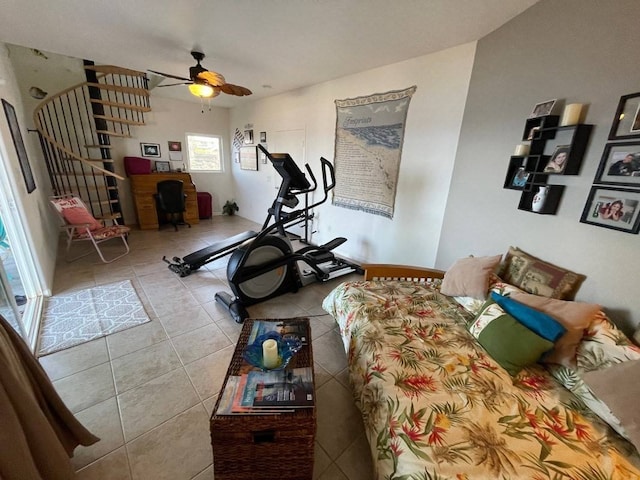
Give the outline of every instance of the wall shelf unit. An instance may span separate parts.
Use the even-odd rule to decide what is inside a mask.
[[[518,209],[541,214],[556,214],[565,186],[548,184],[549,176],[560,175],[578,175],[591,134],[594,125],[582,124],[559,126],[559,115],[547,115],[526,120],[521,140],[530,142],[528,156],[511,156],[502,188],[522,191]],[[545,193],[541,206],[533,200],[540,191],[542,186]]]

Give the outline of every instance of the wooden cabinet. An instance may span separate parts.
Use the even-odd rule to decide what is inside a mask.
[[[159,225],[155,196],[157,192],[157,183],[164,180],[179,180],[183,181],[184,192],[186,195],[186,211],[184,214],[184,219],[187,223],[194,224],[199,223],[198,207],[196,189],[188,173],[179,173],[156,173],[141,175],[133,175],[129,176],[131,184],[138,222],[140,229],[157,229]]]

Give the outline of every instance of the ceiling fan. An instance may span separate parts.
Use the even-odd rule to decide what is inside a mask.
[[[212,98],[216,96],[221,92],[231,95],[240,96],[252,95],[252,92],[248,88],[232,84],[226,83],[225,78],[220,74],[216,72],[210,71],[200,65],[200,61],[205,58],[205,54],[199,51],[193,50],[191,54],[198,64],[189,68],[189,78],[182,77],[152,70],[148,70],[155,74],[174,79],[183,81],[183,82],[165,85],[158,85],[158,87],[164,87],[180,85],[187,85],[191,93],[197,97],[206,98]]]

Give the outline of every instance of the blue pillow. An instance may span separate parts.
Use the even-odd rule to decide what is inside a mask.
[[[490,297],[510,315],[528,328],[544,338],[552,342],[556,341],[566,332],[566,328],[552,317],[546,314],[514,300],[508,297],[503,296],[493,291]]]

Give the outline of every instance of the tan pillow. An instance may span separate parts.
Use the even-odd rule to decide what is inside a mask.
[[[560,299],[570,300],[574,298],[579,287],[586,277],[544,261],[532,256],[516,247],[510,247],[500,271],[499,275],[505,282],[516,286],[530,293],[541,296]]]
[[[551,316],[563,325],[568,330],[556,342],[553,350],[544,357],[543,361],[547,363],[557,363],[571,367],[575,366],[576,349],[582,339],[584,330],[588,328],[594,318],[601,310],[601,305],[579,302],[565,301],[524,293],[513,292],[509,296],[516,301],[543,312]]]
[[[615,364],[608,368],[584,373],[582,377],[584,381],[600,400],[604,402],[618,420],[624,429],[625,437],[631,441],[640,452],[640,418],[637,414],[637,406],[640,395],[640,384],[637,380],[640,376],[640,360],[634,360]]]
[[[486,300],[491,276],[501,259],[501,254],[496,256],[478,257],[468,257],[457,260],[454,264],[445,274],[441,286],[441,293],[451,296],[460,296],[471,297]]]

